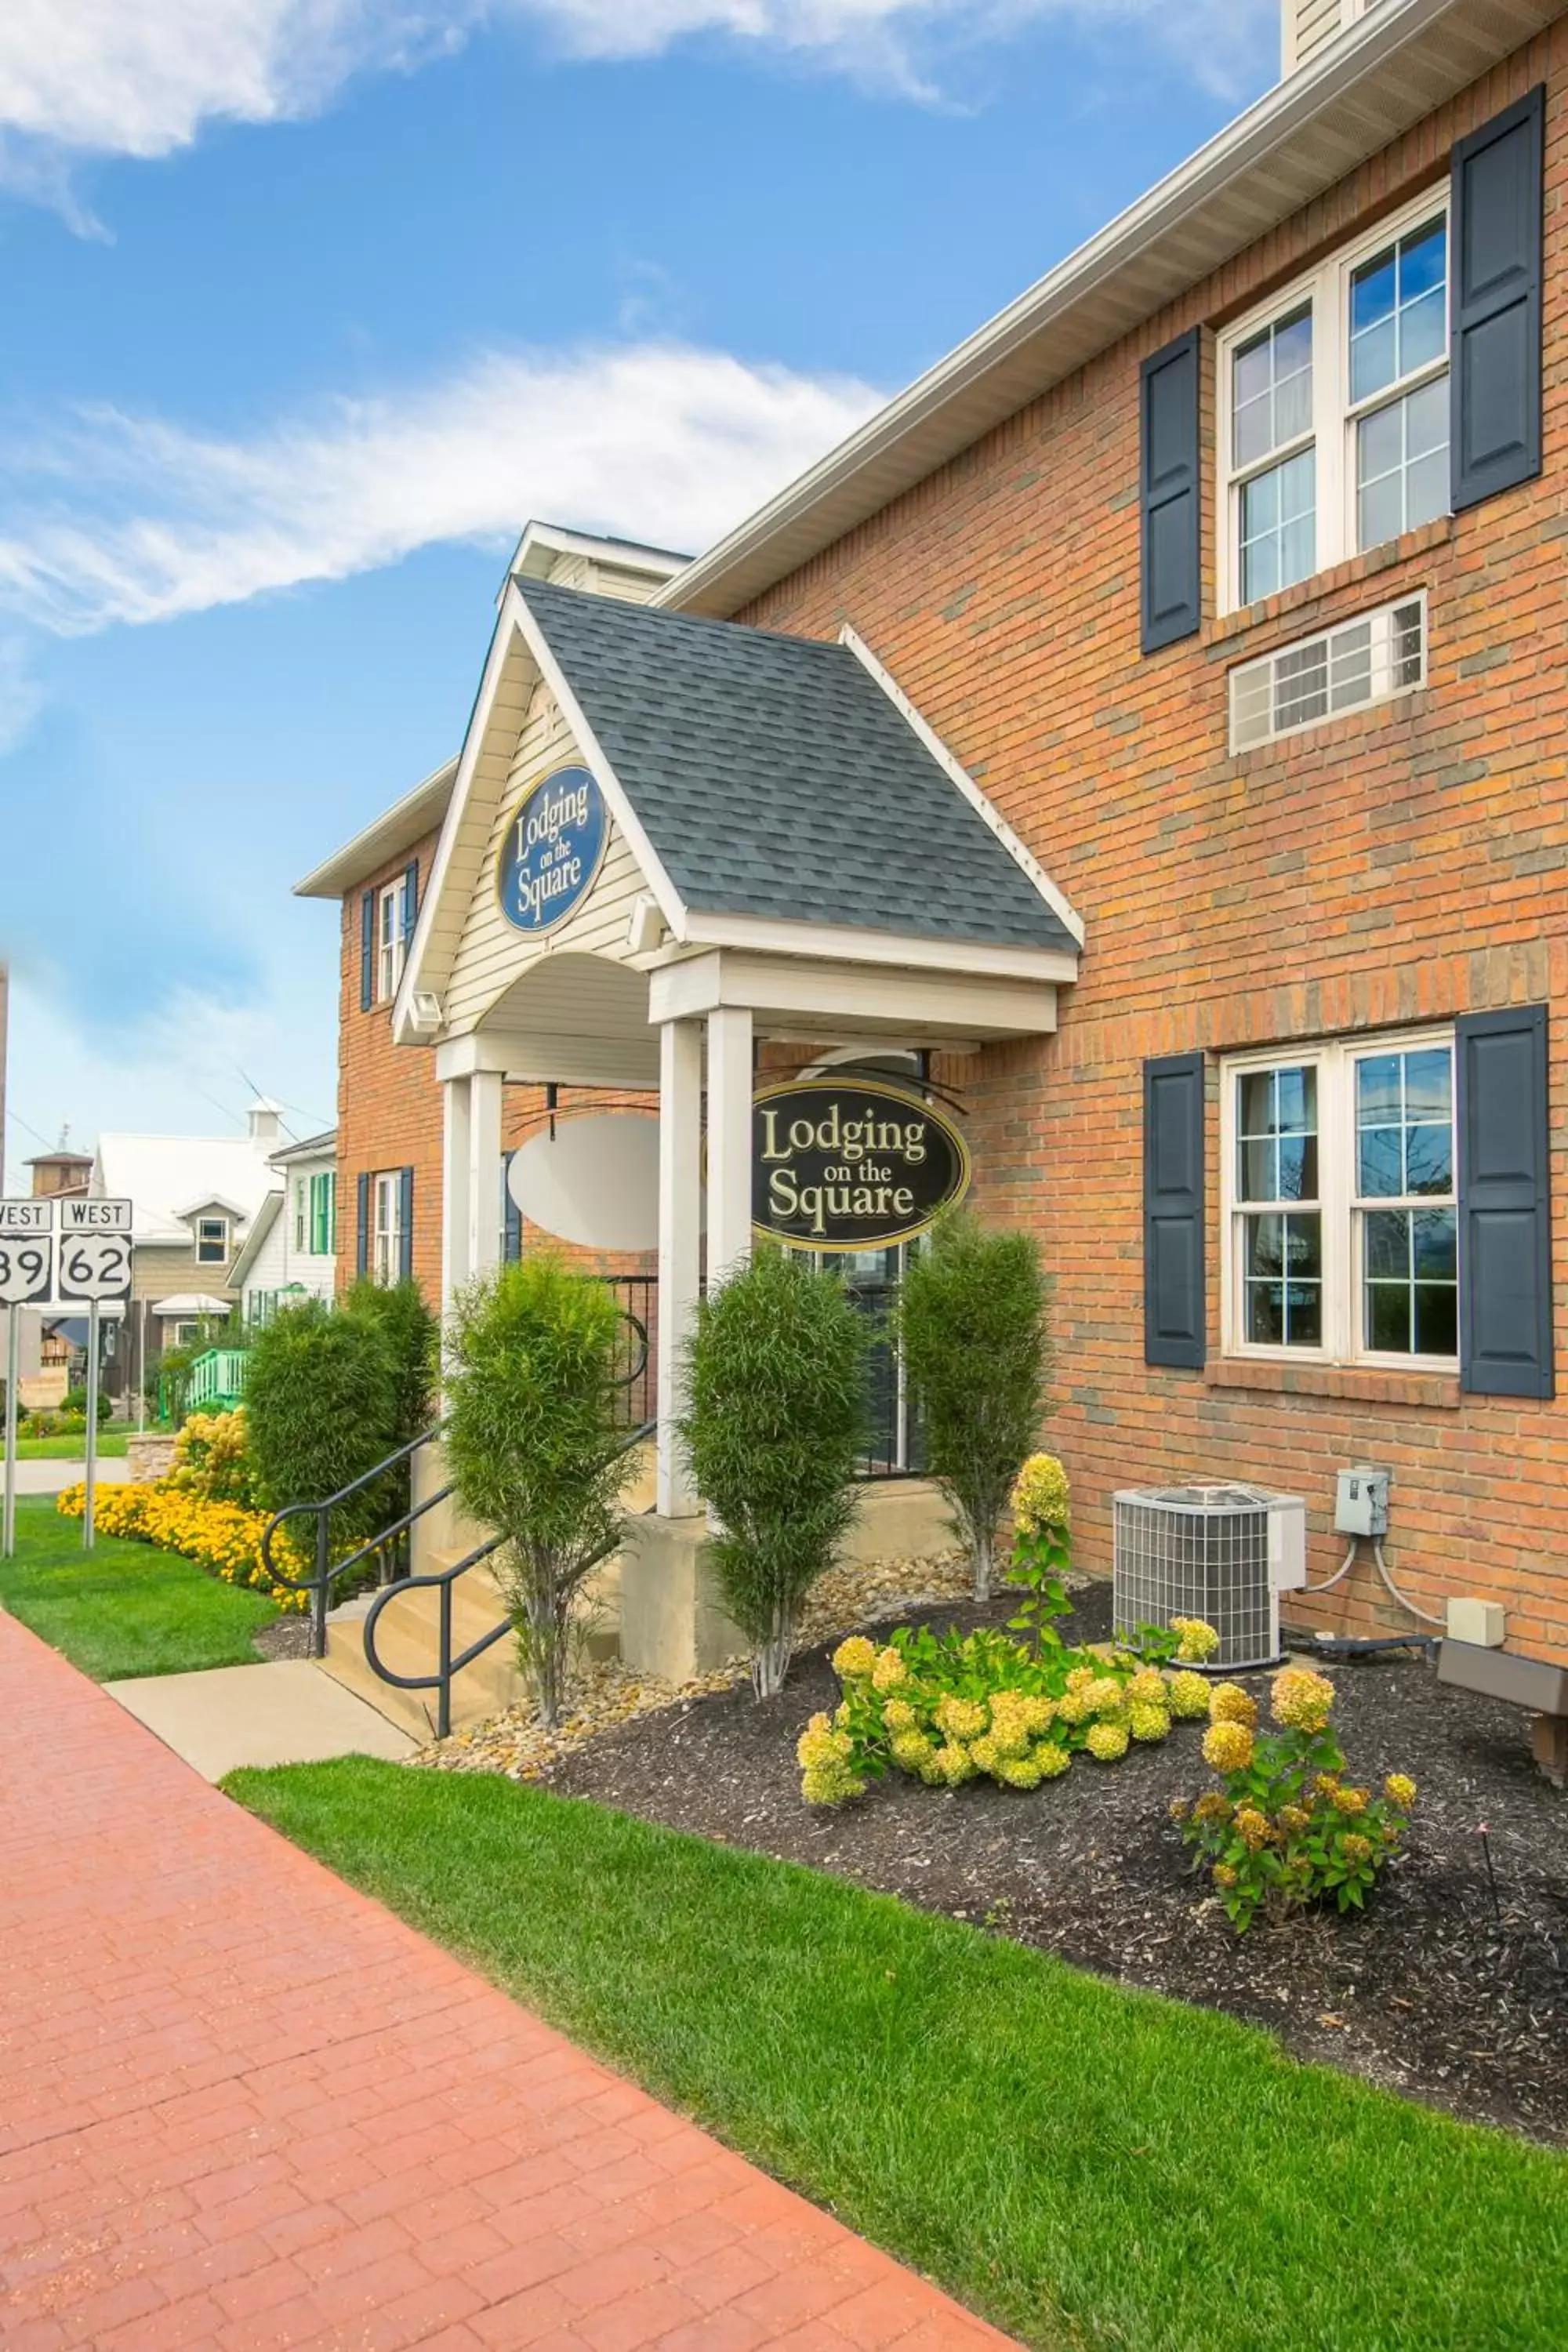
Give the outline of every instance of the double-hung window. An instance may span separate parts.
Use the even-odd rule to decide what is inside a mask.
[[[401,1171],[375,1174],[372,1181],[374,1214],[373,1222],[371,1271],[375,1283],[387,1286],[395,1286],[401,1278],[403,1241]]]
[[[202,1217],[196,1223],[196,1259],[198,1264],[226,1265],[229,1255],[229,1223],[226,1217]]]
[[[1448,1369],[1458,1360],[1458,1216],[1455,1185],[1454,1044],[1448,1033],[1426,1033],[1370,1043],[1334,1044],[1229,1061],[1224,1077],[1226,1320],[1229,1351],[1325,1361],[1415,1364]]]
[[[1383,543],[1446,512],[1449,504],[1448,231],[1446,195],[1429,196],[1321,267],[1222,337],[1219,354],[1221,479],[1219,572],[1222,604],[1227,610],[1271,595],[1360,551]]]

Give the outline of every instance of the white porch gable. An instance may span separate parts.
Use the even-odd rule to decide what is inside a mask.
[[[849,636],[833,646],[613,601],[515,576],[508,585],[394,1016],[399,1039],[434,1042],[445,1100],[444,1292],[495,1263],[502,1088],[507,1081],[657,1092],[659,1115],[658,1510],[676,1517],[697,1508],[674,1439],[675,1371],[691,1324],[701,1274],[703,1131],[706,1135],[706,1270],[711,1283],[744,1259],[751,1246],[752,1078],[758,1043],[952,1051],[1054,1030],[1058,988],[1076,979],[1083,927],[1059,891],[864,646]],[[557,920],[506,907],[497,880],[521,803],[547,778],[585,769],[607,813],[604,851]]]

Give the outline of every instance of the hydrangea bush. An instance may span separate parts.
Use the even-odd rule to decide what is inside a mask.
[[[1415,1782],[1398,1772],[1386,1777],[1381,1796],[1344,1780],[1345,1759],[1329,1726],[1334,1696],[1332,1684],[1309,1668],[1286,1667],[1272,1679],[1269,1709],[1277,1731],[1258,1733],[1257,1703],[1237,1685],[1221,1683],[1208,1691],[1209,1725],[1202,1753],[1223,1784],[1191,1803],[1178,1800],[1171,1809],[1198,1867],[1206,1866],[1233,1926],[1243,1933],[1260,1912],[1279,1918],[1331,1895],[1342,1912],[1361,1907],[1380,1870],[1399,1848],[1416,1792]]]
[[[1113,1645],[1068,1646],[1051,1622],[1069,1610],[1064,1581],[1070,1502],[1066,1474],[1051,1456],[1039,1454],[1025,1463],[1011,1496],[1016,1538],[1011,1576],[1029,1595],[1009,1630],[1026,1634],[1023,1643],[985,1628],[968,1635],[901,1628],[880,1648],[863,1635],[843,1642],[832,1658],[843,1692],[837,1709],[815,1715],[796,1747],[805,1801],[828,1806],[855,1797],[891,1768],[935,1787],[954,1788],[979,1777],[1025,1791],[1062,1777],[1079,1754],[1114,1764],[1134,1746],[1164,1740],[1174,1720],[1207,1717],[1209,1686],[1190,1664],[1212,1654],[1219,1637],[1202,1621],[1182,1621],[1166,1634],[1151,1628],[1142,1652]]]

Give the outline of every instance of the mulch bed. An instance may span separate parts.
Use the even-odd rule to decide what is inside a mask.
[[[1374,1784],[1390,1769],[1410,1772],[1421,1790],[1407,1853],[1389,1868],[1364,1916],[1321,1914],[1237,1938],[1165,1818],[1168,1800],[1213,1785],[1191,1726],[1109,1768],[1081,1757],[1063,1781],[1026,1795],[981,1782],[942,1793],[892,1773],[858,1803],[826,1813],[802,1804],[793,1748],[808,1715],[837,1702],[826,1647],[798,1660],[783,1697],[760,1706],[742,1686],[639,1718],[563,1761],[547,1785],[708,1837],[815,1866],[1049,1950],[1081,1967],[1270,2027],[1298,2057],[1331,2063],[1450,2110],[1568,2146],[1568,1798],[1536,1775],[1519,1711],[1439,1685],[1424,1658],[1405,1653],[1333,1666],[1336,1727],[1353,1778]],[[1110,1587],[1100,1582],[1079,1593],[1068,1639],[1100,1640],[1110,1632]],[[934,1624],[1004,1622],[1013,1602],[983,1611],[948,1606],[913,1613]],[[1478,1827],[1489,1827],[1496,1903]],[[1263,1699],[1267,1676],[1240,1677]]]

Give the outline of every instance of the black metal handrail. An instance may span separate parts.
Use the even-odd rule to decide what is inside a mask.
[[[452,1496],[451,1485],[441,1487],[337,1560],[331,1558],[331,1515],[333,1509],[386,1475],[440,1434],[446,1423],[440,1420],[325,1499],[287,1505],[268,1520],[258,1545],[262,1563],[274,1581],[290,1591],[308,1593],[311,1600],[310,1655],[317,1660],[325,1656],[327,1616],[332,1587],[351,1570],[409,1531],[418,1519]],[[313,1573],[308,1580],[294,1577],[275,1565],[271,1549],[273,1536],[289,1519],[314,1513]],[[632,1328],[634,1360],[629,1370],[616,1377],[609,1385],[630,1391],[646,1374],[651,1348],[647,1322],[626,1307],[617,1307],[617,1314]],[[623,1452],[644,1438],[653,1423],[646,1422],[634,1433]],[[612,1282],[654,1284],[656,1277],[607,1277]],[[399,1586],[430,1580],[397,1577]]]
[[[510,1613],[454,1657],[452,1651],[452,1592],[458,1579],[500,1548],[508,1538],[493,1535],[447,1569],[402,1580],[377,1594],[363,1623],[365,1657],[375,1675],[396,1688],[411,1691],[435,1690],[437,1695],[436,1736],[447,1738],[451,1729],[451,1685],[454,1676],[481,1655],[513,1628]],[[435,1590],[439,1593],[437,1664],[434,1674],[413,1675],[398,1673],[381,1659],[376,1644],[376,1628],[383,1611],[395,1598],[417,1590]],[[605,1466],[637,1448],[653,1433],[658,1424],[652,1418],[632,1432],[605,1458]],[[585,1563],[589,1570],[617,1549],[622,1538],[617,1534]]]
[[[269,1576],[284,1588],[311,1595],[311,1655],[319,1660],[325,1655],[327,1612],[331,1588],[342,1576],[409,1529],[416,1521],[449,1496],[449,1486],[436,1492],[336,1561],[331,1558],[331,1512],[387,1475],[439,1435],[445,1424],[439,1421],[325,1499],[290,1504],[271,1516],[258,1544],[261,1559]],[[314,1572],[310,1578],[297,1578],[278,1566],[272,1556],[273,1535],[289,1520],[310,1514],[315,1515]]]

